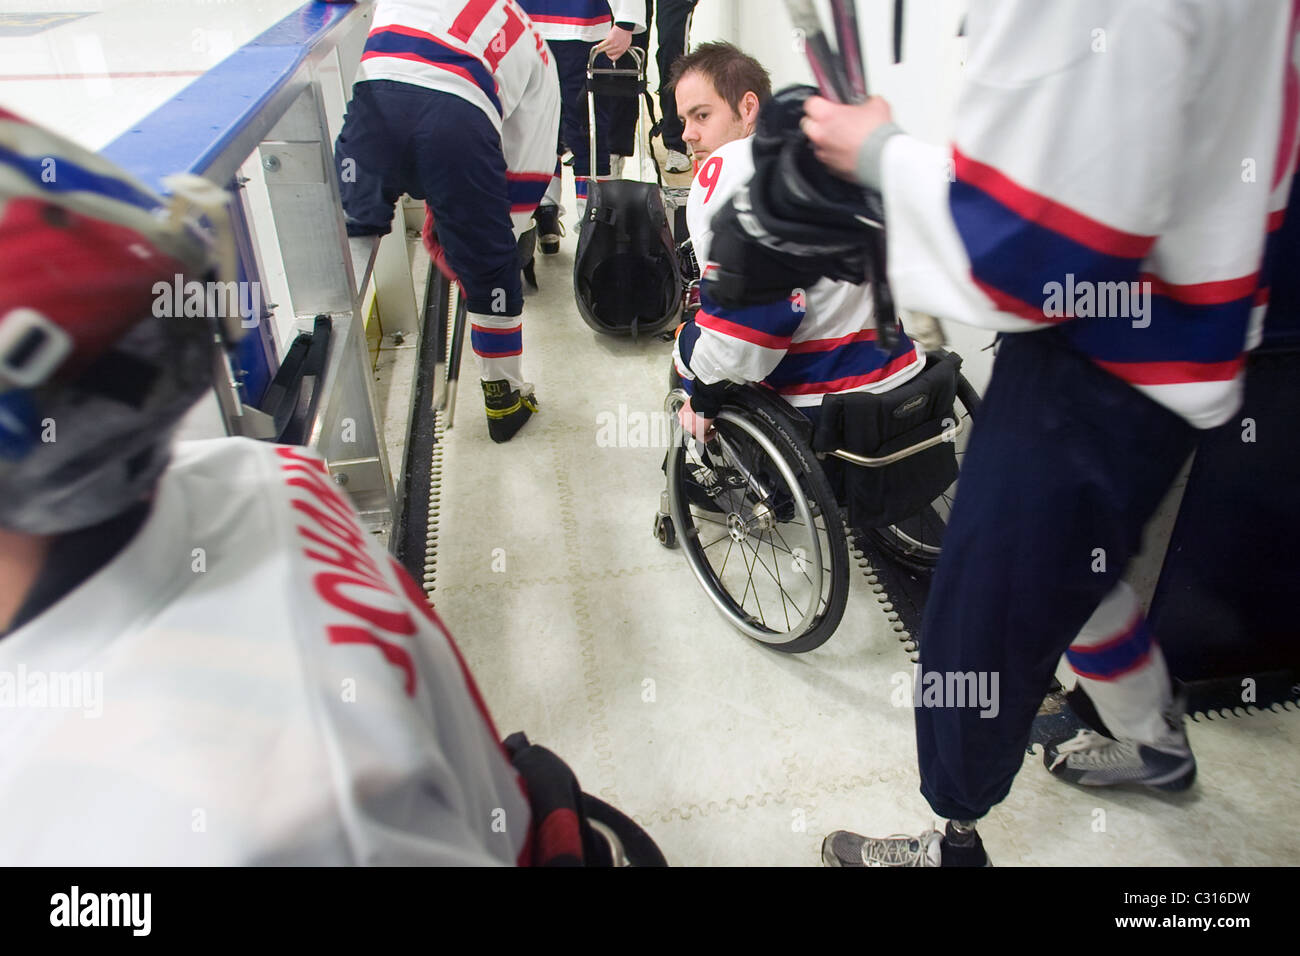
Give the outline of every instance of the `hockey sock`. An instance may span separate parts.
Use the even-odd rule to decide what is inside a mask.
[[[468,316],[471,326],[471,346],[480,366],[480,378],[485,381],[507,380],[513,388],[518,388],[524,384],[522,369],[522,316],[488,315],[470,312]]]

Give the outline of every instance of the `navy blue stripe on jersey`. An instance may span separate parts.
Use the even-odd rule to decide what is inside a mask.
[[[606,0],[521,0],[521,5],[532,19],[548,23],[559,23],[583,26],[594,25],[613,21],[609,6]]]
[[[1233,361],[1239,357],[1244,347],[1254,294],[1223,304],[1202,305],[1179,302],[1165,296],[1151,293],[1143,288],[1146,315],[1140,318],[1116,316],[1079,318],[1062,327],[1072,344],[1100,361],[1133,363],[1182,362],[1213,364]]]
[[[363,61],[378,56],[390,56],[421,62],[453,72],[473,82],[487,96],[499,115],[503,115],[503,108],[497,93],[495,80],[483,62],[467,53],[442,44],[431,36],[401,27],[385,27],[372,32],[368,38],[362,56]]]
[[[791,338],[807,313],[796,308],[792,300],[783,300],[773,303],[736,309],[724,309],[709,295],[707,281],[701,288],[701,309],[695,320],[702,328],[767,348],[783,350],[789,347]]]
[[[959,180],[950,186],[950,210],[971,262],[972,279],[1000,310],[1040,323],[1064,322],[1069,314],[1049,315],[1047,309],[1050,283],[1064,284],[1072,274],[1076,283],[1129,282],[1138,280],[1142,258],[1103,253],[1050,228],[1028,220],[983,190]]]
[[[101,174],[85,168],[66,158],[49,156],[31,157],[0,146],[0,163],[13,167],[42,191],[48,193],[91,192],[147,210],[157,209],[160,204],[157,198],[135,187],[128,181],[112,175]]]
[[[694,321],[687,321],[681,328],[677,336],[678,352],[683,363],[689,367],[694,348],[700,336],[700,329]]]

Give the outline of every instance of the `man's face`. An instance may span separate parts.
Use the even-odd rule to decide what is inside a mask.
[[[696,71],[691,71],[681,77],[676,86],[676,101],[680,118],[684,125],[683,141],[689,146],[696,161],[701,162],[722,145],[748,136],[752,131],[743,119],[721,97],[708,77]]]

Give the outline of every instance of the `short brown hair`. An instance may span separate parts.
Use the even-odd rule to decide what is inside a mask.
[[[720,96],[738,116],[741,101],[747,92],[755,92],[761,106],[772,97],[771,81],[767,70],[755,59],[729,42],[713,42],[703,44],[674,61],[670,71],[670,84],[674,89],[683,76],[690,72],[698,72],[709,79]]]

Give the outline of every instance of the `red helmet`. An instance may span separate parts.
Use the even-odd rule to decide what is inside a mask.
[[[150,491],[167,462],[171,431],[211,382],[217,324],[211,317],[165,317],[155,286],[173,289],[175,281],[209,277],[212,247],[203,233],[168,210],[162,199],[105,160],[67,140],[0,109],[0,527],[47,535],[94,525],[131,506]]]

